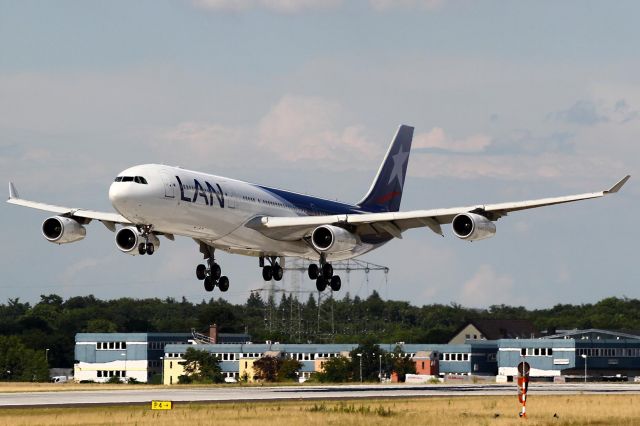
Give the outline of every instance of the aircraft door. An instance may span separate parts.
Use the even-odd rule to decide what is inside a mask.
[[[175,196],[175,189],[176,185],[172,181],[170,177],[167,173],[163,172],[162,171],[161,176],[165,190],[165,198],[174,198]]]

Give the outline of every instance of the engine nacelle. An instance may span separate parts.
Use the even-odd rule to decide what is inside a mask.
[[[311,242],[315,249],[321,252],[327,252],[332,253],[352,250],[358,243],[358,239],[356,235],[342,228],[330,225],[323,225],[314,230],[311,236]]]
[[[81,240],[86,237],[86,229],[77,221],[71,218],[58,216],[54,216],[46,219],[42,225],[42,232],[44,236],[48,241],[60,244],[69,243]]]
[[[496,227],[494,223],[485,217],[474,213],[462,213],[454,217],[452,224],[454,234],[461,239],[472,241],[484,239],[494,236],[496,232]]]
[[[135,227],[131,226],[122,228],[116,232],[115,239],[117,248],[126,254],[135,255],[140,254],[138,248],[140,243],[144,243],[146,242],[140,231]],[[153,233],[148,238],[148,242],[153,244],[156,250],[160,247],[160,241]]]

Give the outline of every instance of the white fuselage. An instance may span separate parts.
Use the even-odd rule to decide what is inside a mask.
[[[319,253],[304,240],[289,241],[270,238],[244,225],[252,219],[265,216],[274,217],[306,216],[333,213],[317,209],[308,200],[328,201],[299,195],[308,202],[296,203],[289,201],[266,188],[249,183],[218,176],[168,166],[151,164],[132,167],[120,173],[118,178],[131,177],[144,177],[145,184],[131,180],[113,182],[108,193],[113,207],[123,216],[136,225],[152,225],[154,232],[186,236],[204,242],[224,251],[253,256],[289,256],[318,259]],[[360,243],[352,250],[346,252],[327,254],[327,260],[338,260],[356,257],[373,249],[380,245]],[[343,208],[357,208],[354,206],[338,205]]]

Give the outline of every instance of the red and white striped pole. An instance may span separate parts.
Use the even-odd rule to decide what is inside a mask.
[[[530,366],[527,362],[523,361],[518,364],[518,377],[517,381],[518,389],[518,397],[522,407],[518,417],[526,417],[526,399],[528,387],[529,380]]]

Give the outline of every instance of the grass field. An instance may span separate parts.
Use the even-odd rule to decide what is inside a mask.
[[[519,406],[516,397],[441,397],[410,399],[383,399],[355,401],[300,401],[214,404],[175,404],[172,411],[151,411],[150,406],[129,406],[109,407],[0,409],[0,425],[105,425],[128,424],[161,426],[178,424],[201,425],[253,425],[268,426],[283,425],[380,425],[394,424],[411,425],[509,425],[513,424],[544,425],[640,425],[640,396],[626,395],[532,396],[527,405],[528,419],[518,419]]]

